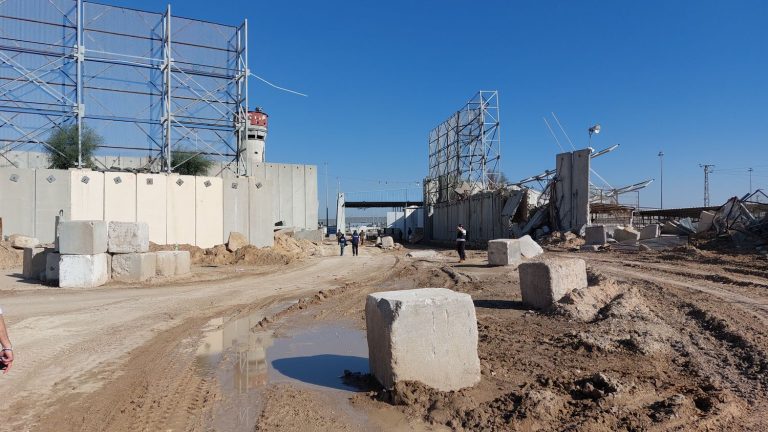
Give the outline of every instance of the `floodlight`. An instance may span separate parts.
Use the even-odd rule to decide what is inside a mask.
[[[595,134],[599,134],[600,132],[601,127],[600,124],[595,124],[595,125],[589,128],[589,133],[590,135]]]

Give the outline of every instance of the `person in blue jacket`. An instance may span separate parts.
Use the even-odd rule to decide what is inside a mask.
[[[343,256],[345,247],[347,242],[346,237],[343,233],[339,235],[338,239],[338,243],[340,246],[340,256]]]
[[[352,246],[353,256],[357,256],[358,254],[359,249],[358,249],[360,242],[360,237],[357,231],[355,230],[352,235],[351,242],[352,242]]]

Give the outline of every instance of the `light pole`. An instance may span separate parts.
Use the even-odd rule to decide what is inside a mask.
[[[329,219],[329,193],[328,172],[328,164],[329,163],[325,162],[325,172],[326,194],[326,233],[328,233]]]
[[[660,162],[660,208],[663,209],[663,158],[664,154],[663,151],[659,151],[658,155]]]
[[[749,193],[752,193],[752,176],[753,168],[748,168],[749,176]]]

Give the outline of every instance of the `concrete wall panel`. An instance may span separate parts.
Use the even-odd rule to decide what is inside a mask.
[[[69,171],[61,170],[38,169],[35,173],[35,235],[42,243],[53,243],[55,239],[55,217],[62,213],[64,219],[71,219],[71,213],[70,188],[71,176]]]
[[[195,177],[195,244],[200,247],[204,248],[208,248],[224,243],[223,238],[223,183],[222,178],[216,177]]]
[[[20,234],[35,237],[35,171],[30,169],[0,168],[0,217],[3,223],[2,235]]]
[[[292,169],[292,165],[280,164],[278,170],[278,180],[279,184],[277,200],[279,207],[279,216],[278,220],[283,222],[284,226],[294,226],[293,200]]]
[[[305,207],[306,215],[306,224],[305,228],[310,229],[316,229],[318,225],[318,212],[319,208],[317,176],[317,167],[312,165],[307,165],[305,168],[305,196],[306,203]]]
[[[149,238],[151,242],[158,244],[166,244],[167,206],[167,185],[166,176],[162,174],[137,174],[136,179],[136,222],[146,222],[149,226]]]
[[[137,178],[136,174],[125,172],[104,172],[104,221],[136,222],[137,206]]]
[[[305,166],[301,165],[288,165],[291,172],[291,184],[292,188],[290,192],[293,203],[291,207],[292,211],[292,226],[299,228],[307,228],[306,213],[306,203],[305,176]]]
[[[230,174],[223,177],[223,238],[226,242],[231,231],[242,233],[246,238],[250,238],[249,221],[249,177],[237,177]]]
[[[274,246],[274,228],[273,211],[272,206],[274,201],[272,197],[271,189],[267,183],[250,178],[248,189],[249,193],[249,210],[250,232],[249,240],[251,244],[260,247]]]
[[[191,176],[182,176],[174,174],[166,176],[167,195],[166,226],[166,240],[167,244],[195,244],[195,231],[196,227],[195,222],[195,177]]]
[[[69,170],[71,190],[70,201],[71,220],[103,220],[104,216],[104,173],[95,171],[85,170]]]

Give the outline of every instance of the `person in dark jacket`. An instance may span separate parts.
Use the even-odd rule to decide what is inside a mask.
[[[343,256],[345,247],[347,242],[346,237],[344,234],[341,234],[338,239],[338,243],[340,247],[340,256]]]
[[[359,251],[358,247],[360,243],[360,237],[357,231],[355,230],[352,235],[351,242],[352,242],[352,246],[353,256],[357,256]]]
[[[459,255],[459,263],[464,262],[466,258],[465,252],[466,238],[466,231],[461,223],[457,227],[457,234],[456,241],[457,251]]]

